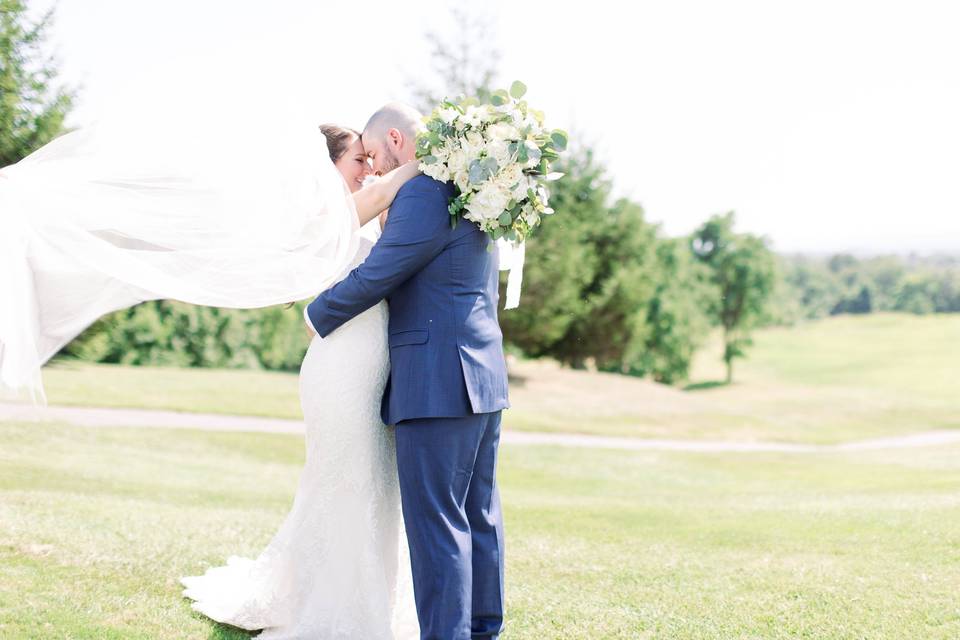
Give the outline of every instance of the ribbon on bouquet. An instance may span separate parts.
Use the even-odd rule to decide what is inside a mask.
[[[521,242],[516,244],[505,239],[501,239],[497,241],[499,253],[499,271],[509,271],[507,283],[505,310],[513,309],[519,306],[525,257],[525,243]]]

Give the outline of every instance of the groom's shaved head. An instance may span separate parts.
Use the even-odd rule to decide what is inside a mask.
[[[361,138],[365,150],[372,161],[374,170],[379,174],[385,173],[415,158],[416,136],[422,127],[422,116],[415,108],[400,102],[392,102],[384,106],[372,115],[364,128]]]
[[[415,138],[417,131],[421,128],[422,116],[416,109],[402,102],[391,102],[381,108],[370,117],[363,131],[363,136],[380,137],[384,136],[390,128],[398,129],[406,137]]]

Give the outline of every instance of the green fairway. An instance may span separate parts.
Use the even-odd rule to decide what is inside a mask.
[[[737,364],[735,385],[716,385],[723,371],[716,339],[698,356],[689,392],[625,376],[562,369],[549,362],[519,362],[511,364],[511,409],[504,418],[510,429],[641,437],[829,443],[929,430],[960,427],[960,315],[923,316],[878,314],[836,317],[791,328],[761,329],[747,359]],[[45,369],[45,379],[52,404],[134,407],[300,418],[296,374],[235,370],[141,368],[59,361]]]
[[[736,639],[781,638],[956,639],[960,627],[960,447],[848,454],[670,454],[507,446],[502,451],[501,479],[508,534],[508,628],[504,640],[592,638]],[[295,436],[0,423],[0,638],[120,638],[244,638],[248,635],[215,625],[193,612],[179,594],[178,576],[198,573],[232,554],[255,555],[273,534],[290,504],[302,460],[302,440]]]

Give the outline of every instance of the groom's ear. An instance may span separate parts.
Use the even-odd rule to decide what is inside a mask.
[[[405,139],[403,134],[400,130],[395,128],[390,128],[387,133],[387,138],[390,145],[396,149],[400,149],[403,147]]]

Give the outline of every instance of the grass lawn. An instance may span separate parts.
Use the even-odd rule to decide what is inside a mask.
[[[508,640],[589,638],[740,639],[773,638],[931,640],[960,638],[960,447],[846,454],[685,454],[507,446],[502,451],[501,479],[508,531]],[[84,428],[45,424],[0,424],[0,638],[106,639],[244,638],[248,635],[213,624],[193,612],[179,594],[178,576],[196,573],[234,553],[255,554],[272,535],[289,506],[302,460],[302,440],[296,436],[153,429]]]
[[[828,443],[960,426],[960,314],[932,316],[879,314],[837,317],[790,328],[759,330],[748,358],[737,364],[735,385],[716,385],[723,375],[718,339],[712,340],[697,358],[689,391],[623,376],[565,370],[549,362],[519,362],[512,366],[511,408],[505,423],[511,429],[640,437],[757,440]],[[273,372],[125,367],[60,361],[47,367],[44,375],[50,401],[55,404],[136,407],[300,418],[296,375]]]

